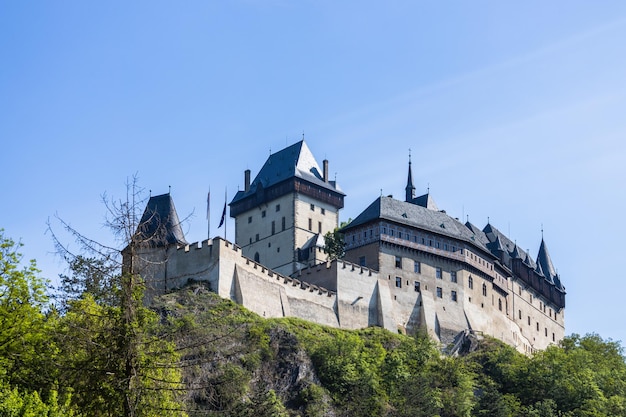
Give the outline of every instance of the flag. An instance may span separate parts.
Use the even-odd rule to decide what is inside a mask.
[[[218,228],[219,228],[223,225],[225,221],[226,211],[226,202],[225,202],[220,222]]]
[[[209,190],[207,197],[207,204],[206,219],[209,220],[210,220],[210,192]]]

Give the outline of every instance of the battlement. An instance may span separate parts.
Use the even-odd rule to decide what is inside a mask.
[[[218,261],[218,253],[227,257],[229,252],[239,255],[234,258],[234,263],[252,270],[253,275],[272,281],[285,286],[298,287],[303,290],[331,297],[336,295],[335,291],[331,291],[324,287],[302,280],[283,275],[243,255],[241,247],[231,242],[220,237],[214,238],[175,247],[176,251],[174,257],[170,257],[171,261],[186,263],[185,257],[203,251],[208,251],[208,258]]]
[[[325,288],[308,282],[299,280],[276,272],[253,260],[242,255],[241,257],[246,261],[246,265],[252,265],[253,269],[260,269],[260,273],[265,275],[270,278],[273,278],[280,283],[295,287],[299,286],[302,290],[308,290],[311,292],[318,292],[319,295],[325,294],[330,297],[336,295],[336,293]]]
[[[298,271],[298,276],[302,276],[304,274],[315,274],[320,272],[323,268],[327,269],[331,269],[334,264],[340,265],[342,269],[349,269],[352,271],[358,271],[359,274],[367,274],[368,276],[377,275],[379,274],[379,272],[370,268],[363,266],[341,259],[339,260],[331,260],[307,267],[302,269]]]

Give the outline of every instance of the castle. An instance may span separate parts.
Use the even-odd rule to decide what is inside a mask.
[[[331,326],[348,329],[381,326],[391,331],[412,334],[421,329],[443,345],[452,344],[460,333],[471,331],[491,335],[525,353],[532,353],[562,339],[564,335],[565,290],[551,260],[543,236],[537,258],[533,258],[490,223],[481,229],[468,222],[464,224],[438,209],[430,194],[415,197],[410,160],[404,201],[380,196],[342,229],[345,245],[345,257],[330,261],[324,250],[324,235],[338,227],[339,210],[343,207],[345,194],[328,176],[328,161],[324,160],[321,169],[304,140],[271,155],[252,182],[250,169],[244,172],[244,188],[236,194],[229,206],[236,225],[235,244],[218,237],[193,244],[186,243],[171,196],[167,194],[150,198],[136,233],[147,243],[138,246],[131,268],[146,279],[148,300],[155,295],[181,287],[191,281],[207,281],[213,291],[265,317],[293,316]]]

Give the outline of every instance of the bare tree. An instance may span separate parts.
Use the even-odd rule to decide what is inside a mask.
[[[180,411],[172,407],[172,392],[180,389],[180,374],[175,367],[152,366],[156,362],[165,362],[177,359],[172,356],[165,358],[150,357],[146,352],[159,352],[162,356],[167,354],[167,349],[156,349],[155,339],[145,331],[156,315],[143,306],[144,279],[136,273],[135,265],[138,261],[138,249],[152,244],[162,238],[163,228],[159,227],[150,229],[144,225],[154,224],[155,218],[142,218],[141,213],[145,203],[136,175],[126,182],[126,199],[114,200],[103,194],[102,199],[106,209],[105,224],[115,238],[118,247],[105,245],[85,236],[60,217],[55,217],[61,226],[78,244],[79,252],[73,252],[63,243],[49,221],[48,227],[58,254],[68,262],[72,271],[70,276],[62,276],[62,289],[71,290],[63,296],[67,311],[72,308],[86,308],[85,299],[93,299],[105,309],[94,309],[102,316],[98,326],[80,330],[111,333],[108,338],[103,338],[101,343],[108,344],[97,347],[112,359],[101,361],[101,368],[92,369],[96,374],[110,376],[118,400],[123,402],[118,410],[128,417],[143,415],[141,407],[162,407],[160,415],[180,415]],[[90,344],[90,339],[81,335],[75,339]],[[163,395],[162,401],[155,401],[155,393]],[[65,336],[80,334],[69,330]],[[77,299],[82,299],[83,304],[71,302]],[[170,404],[169,409],[162,404]]]

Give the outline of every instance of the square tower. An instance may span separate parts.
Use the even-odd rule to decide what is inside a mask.
[[[322,171],[306,143],[302,140],[282,150],[270,155],[254,180],[250,183],[250,170],[245,170],[245,185],[243,191],[238,191],[230,204],[230,216],[235,219],[235,241],[242,249],[244,255],[282,274],[290,275],[318,259],[317,253],[323,246],[323,236],[338,227],[338,212],[343,207],[345,194],[340,190],[335,181],[330,181],[328,175],[328,161],[324,159]]]

